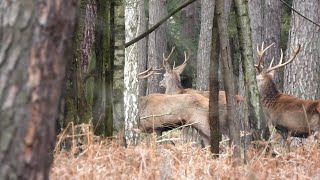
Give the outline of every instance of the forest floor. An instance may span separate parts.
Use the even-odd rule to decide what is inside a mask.
[[[192,143],[180,143],[182,142],[168,143],[160,142],[154,135],[144,140],[136,146],[124,147],[117,138],[112,140],[101,140],[91,134],[90,128],[82,127],[82,129],[87,129],[78,134],[68,135],[64,132],[58,136],[57,144],[54,155],[54,160],[50,174],[50,179],[75,179],[80,180],[103,179],[320,179],[320,147],[319,142],[310,137],[302,142],[291,145],[289,153],[283,147],[275,144],[274,148],[278,154],[275,158],[269,153],[266,152],[265,143],[253,146],[246,151],[246,163],[240,163],[232,157],[232,150],[222,143],[221,148],[223,152],[218,158],[214,158],[208,148],[202,148]],[[62,143],[62,139],[69,139],[71,150],[61,150]]]

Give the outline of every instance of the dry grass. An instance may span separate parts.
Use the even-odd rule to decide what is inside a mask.
[[[155,138],[146,139],[138,145],[126,148],[122,146],[115,140],[102,140],[96,139],[85,125],[81,125],[82,132],[76,135],[70,136],[64,134],[59,137],[72,139],[74,145],[78,143],[77,139],[81,138],[82,145],[77,147],[73,146],[70,151],[64,151],[58,150],[60,145],[58,142],[54,157],[54,161],[50,175],[50,179],[115,179],[294,179],[320,179],[320,150],[319,143],[310,138],[299,144],[294,145],[291,149],[290,153],[286,153],[281,147],[276,148],[281,154],[275,157],[267,154],[262,154],[264,148],[250,149],[248,151],[247,163],[236,163],[232,157],[232,150],[228,149],[221,145],[225,152],[217,159],[212,157],[208,149],[201,148],[190,143],[188,144],[177,143],[174,145],[171,143],[157,143]]]

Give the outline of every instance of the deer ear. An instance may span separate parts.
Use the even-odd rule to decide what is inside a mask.
[[[174,69],[175,72],[179,75],[183,72],[185,67],[186,67],[186,64],[187,63],[183,64],[175,68]]]

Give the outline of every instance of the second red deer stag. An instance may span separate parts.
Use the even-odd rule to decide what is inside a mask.
[[[283,54],[281,50],[281,56],[280,61],[278,65],[272,67],[272,61],[269,68],[265,70],[262,65],[262,61],[263,55],[269,47],[271,47],[273,44],[268,47],[264,49],[262,43],[262,48],[259,50],[257,47],[258,55],[258,64],[255,65],[258,72],[258,74],[256,77],[259,91],[265,113],[270,122],[273,124],[284,140],[287,140],[288,134],[292,136],[299,137],[308,137],[311,133],[315,133],[316,137],[320,137],[319,135],[320,127],[320,101],[306,100],[300,99],[300,98],[282,93],[278,90],[274,82],[273,83],[274,70],[283,67],[293,61],[300,49],[300,45],[295,49],[294,53],[287,62],[282,62],[283,58]]]
[[[139,107],[140,113],[140,119],[139,128],[144,132],[151,132],[157,128],[161,127],[168,124],[175,125],[182,125],[189,124],[193,127],[198,130],[203,140],[205,145],[209,145],[210,139],[209,117],[209,113],[208,109],[209,105],[209,100],[201,95],[197,94],[180,94],[176,95],[154,94],[147,95],[149,96],[140,97]]]

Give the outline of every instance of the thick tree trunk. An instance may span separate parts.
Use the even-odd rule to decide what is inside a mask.
[[[139,101],[139,94],[138,71],[137,44],[134,44],[126,49],[125,60],[124,72],[125,71],[124,81],[125,85],[124,98],[125,127],[125,137],[126,145],[133,145],[137,144],[138,134],[134,129],[138,129],[139,113],[138,105]],[[138,25],[138,18],[139,14],[137,10],[138,2],[135,0],[126,0],[125,15],[126,39],[126,43],[136,37],[136,33]]]
[[[67,80],[66,93],[67,91],[65,112],[66,116],[64,121],[62,126],[66,127],[69,122],[82,123],[88,123],[92,115],[91,114],[90,96],[88,96],[89,92],[87,92],[87,82],[89,75],[89,66],[92,62],[91,63],[92,52],[94,41],[95,22],[96,14],[96,8],[95,1],[91,1],[82,0],[80,3],[80,9],[76,27],[75,36],[73,44],[73,51],[74,53],[72,62],[70,62],[67,71],[68,76]]]
[[[49,169],[53,158],[52,153],[55,142],[55,126],[58,116],[59,102],[62,97],[62,90],[65,71],[67,61],[72,57],[71,52],[72,37],[78,1],[72,0],[62,3],[58,0],[54,1],[37,1],[28,0],[24,1],[0,1],[0,30],[1,49],[0,52],[0,115],[1,119],[0,124],[1,129],[0,134],[0,179],[48,179]]]
[[[164,23],[157,29],[149,35],[148,52],[148,67],[162,67],[162,56],[165,51],[166,53],[167,41],[166,29],[167,29],[166,23]],[[163,18],[167,15],[167,10],[166,3],[167,5],[167,0],[150,0],[149,3],[149,27],[150,27],[157,23]],[[161,92],[160,88],[159,83],[161,80],[161,76],[152,76],[148,78],[147,93],[148,94]]]
[[[248,6],[245,0],[234,0],[236,9],[238,26],[240,38],[240,45],[242,58],[244,77],[246,91],[245,95],[246,99],[246,103],[248,111],[249,120],[251,129],[255,130],[258,133],[254,133],[253,137],[254,139],[267,138],[268,132],[267,125],[265,121],[259,96],[256,81],[256,76],[255,69],[253,65],[254,63],[253,59],[250,25],[248,13]]]
[[[303,47],[293,62],[286,66],[284,76],[284,92],[293,95],[297,96],[304,99],[308,99],[319,100],[320,98],[320,41],[319,28],[310,22],[306,20],[299,15],[293,12],[291,20],[291,28],[289,37],[287,55],[285,60],[289,59],[293,52],[293,49],[297,47],[298,43]],[[320,10],[319,12],[320,5],[320,1],[301,1],[293,0],[293,8],[307,17],[311,19],[315,22],[320,22]]]
[[[209,90],[209,69],[211,50],[211,41],[212,35],[210,30],[212,29],[213,18],[214,14],[214,1],[212,0],[202,0],[201,3],[201,25],[199,41],[197,57],[197,81],[196,88],[199,90]]]
[[[280,50],[280,43],[281,37],[280,39],[281,31],[281,8],[282,2],[280,1],[266,0],[263,14],[264,14],[263,24],[264,26],[263,38],[262,38],[266,46],[272,43],[275,43],[275,45],[269,49],[264,58],[264,63],[265,67],[268,67],[271,62],[271,60],[274,56],[274,62],[272,63],[276,64],[279,63],[281,51]],[[275,74],[274,82],[275,82],[278,88],[278,89],[282,91],[283,87],[283,69],[282,69]],[[256,54],[258,53],[253,53]]]
[[[138,67],[138,72],[142,72],[146,70],[147,69],[148,49],[148,38],[146,37],[137,42],[137,47],[136,53],[137,51]],[[140,0],[136,3],[138,3],[139,23],[137,29],[138,27],[138,35],[142,34],[143,33],[147,30],[148,20],[147,16],[146,15],[146,9],[145,7],[148,0]],[[140,80],[139,81],[139,94],[140,96],[144,96],[146,95],[147,85],[147,81],[146,79],[142,79]]]

